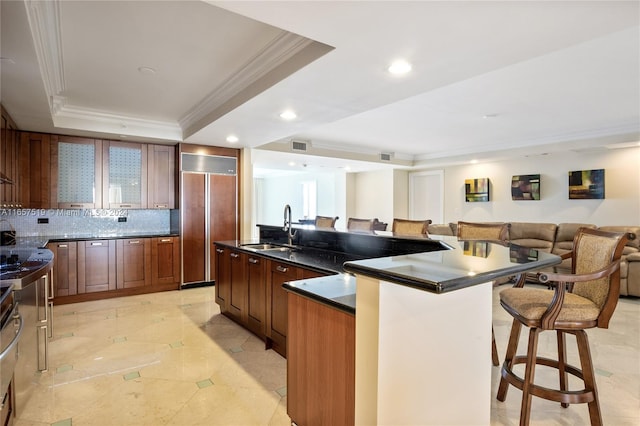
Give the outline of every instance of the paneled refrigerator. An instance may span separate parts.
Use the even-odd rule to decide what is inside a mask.
[[[226,155],[213,155],[194,152],[181,152],[181,200],[180,204],[182,255],[182,287],[206,284],[213,284],[215,279],[215,253],[213,244],[215,241],[236,240],[239,234],[238,225],[238,150],[224,150],[223,153],[236,154],[236,156]],[[215,153],[215,148],[209,147]]]

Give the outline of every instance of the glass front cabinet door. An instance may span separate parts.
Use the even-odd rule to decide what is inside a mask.
[[[146,144],[120,142],[116,141],[103,141],[103,161],[106,166],[103,172],[103,208],[115,209],[120,208],[147,208],[147,148]]]
[[[102,170],[102,141],[88,138],[52,135],[51,140],[51,203],[54,208],[77,209],[95,209],[102,208],[101,186]]]

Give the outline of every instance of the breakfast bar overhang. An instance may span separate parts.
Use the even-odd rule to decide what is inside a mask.
[[[521,246],[482,241],[459,241],[454,238],[445,238],[443,242],[451,246],[449,250],[346,262],[343,269],[356,276],[356,324],[355,423],[359,425],[486,425],[490,424],[492,296],[493,282],[498,279],[540,269],[560,263],[559,256]]]

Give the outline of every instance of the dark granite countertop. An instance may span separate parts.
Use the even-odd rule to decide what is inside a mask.
[[[179,236],[179,233],[112,233],[102,234],[82,233],[82,234],[47,236],[32,236],[16,237],[16,246],[0,246],[0,247],[13,248],[11,247],[24,248],[37,248],[44,247],[50,242],[81,241],[85,241],[101,239],[118,239],[141,238]]]
[[[351,314],[355,314],[356,292],[356,281],[355,277],[349,274],[338,274],[330,276],[300,280],[284,283],[283,287],[287,290],[331,306]]]
[[[364,259],[364,256],[355,255],[314,248],[302,247],[293,247],[289,250],[285,251],[274,251],[268,250],[258,251],[243,247],[249,244],[256,244],[260,241],[253,240],[241,241],[230,240],[228,241],[216,241],[215,244],[241,250],[253,254],[307,268],[330,274],[344,273],[342,266],[347,261]]]
[[[364,260],[345,263],[344,269],[349,272],[366,276],[435,293],[444,293],[463,289],[475,285],[524,272],[539,269],[560,263],[561,257],[549,253],[517,245],[478,241],[459,241],[454,237],[442,238],[453,249],[435,252],[421,253]]]

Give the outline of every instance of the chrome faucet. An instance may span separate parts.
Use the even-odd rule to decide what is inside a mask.
[[[283,231],[288,232],[288,244],[291,245],[293,244],[293,237],[295,236],[295,232],[292,228],[291,209],[290,205],[286,204],[284,208],[284,224]]]

